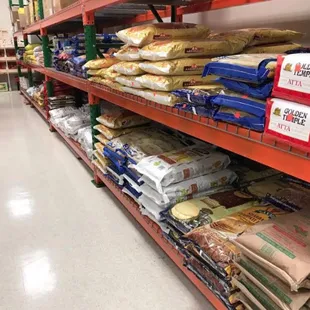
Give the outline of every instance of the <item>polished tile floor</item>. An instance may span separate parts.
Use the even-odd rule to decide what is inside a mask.
[[[101,309],[108,310],[121,309],[132,310],[156,309],[200,310],[213,309],[200,293],[154,242],[123,209],[116,199],[105,189],[96,189],[91,182],[91,174],[73,155],[57,134],[49,132],[46,124],[36,111],[23,104],[20,95],[16,92],[0,94],[0,171],[1,175],[0,188],[0,310],[86,310]]]

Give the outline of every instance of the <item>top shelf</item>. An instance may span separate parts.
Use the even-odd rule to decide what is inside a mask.
[[[45,29],[62,23],[82,16],[82,14],[95,11],[98,13],[98,17],[102,17],[107,22],[106,27],[110,27],[116,25],[130,24],[149,21],[155,19],[154,15],[148,10],[147,1],[143,0],[139,1],[113,0],[80,0],[53,15],[52,15],[29,26],[22,31],[15,32],[14,37],[20,36],[24,34],[29,34],[38,32],[42,29]],[[172,5],[177,5],[177,15],[182,15],[200,12],[250,4],[251,4],[270,0],[211,0],[203,2],[184,0],[172,0],[168,3]],[[154,4],[160,7],[157,9],[161,18],[171,17],[171,7],[166,5],[168,1],[156,0]],[[134,10],[127,6],[135,6]]]

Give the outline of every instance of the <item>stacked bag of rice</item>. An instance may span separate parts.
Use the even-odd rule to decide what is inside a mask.
[[[146,157],[136,164],[129,166],[140,172],[142,182],[139,186],[135,186],[136,190],[141,193],[139,201],[148,212],[151,213],[156,220],[160,221],[162,211],[178,202],[220,191],[230,186],[237,178],[236,174],[232,170],[226,169],[230,162],[229,156],[220,152],[214,150],[214,148],[206,143],[195,143],[194,145],[175,149],[172,151],[166,152],[156,155]]]
[[[246,54],[247,49],[243,50],[243,54],[231,56],[225,56],[212,59],[205,67],[203,76],[216,76],[221,77],[215,81],[222,85],[218,86],[191,90],[185,89],[178,90],[172,93],[184,101],[176,105],[177,108],[192,112],[199,115],[235,124],[261,132],[264,131],[266,108],[266,99],[270,96],[273,85],[273,81],[276,64],[276,59],[279,52],[284,52],[288,49],[288,44],[280,44],[295,38],[300,38],[301,34],[296,32],[287,30],[265,29],[242,29],[224,33],[210,35],[213,40],[217,40],[226,39],[232,42],[239,42],[242,38],[245,43],[244,47],[251,46],[252,51],[251,54]],[[259,49],[255,52],[260,53],[261,44],[267,43],[278,43],[277,48],[271,49],[272,44],[268,50],[265,46],[264,50],[274,51],[276,54],[252,54],[254,47]],[[298,47],[296,44],[289,47],[292,48]]]
[[[243,294],[252,301],[254,299],[235,282],[239,281],[245,286],[244,275],[239,275],[240,271],[239,265],[246,267],[250,273],[260,281],[262,285],[269,284],[269,288],[272,287],[274,293],[288,303],[293,302],[286,297],[277,285],[272,282],[268,283],[268,279],[264,278],[264,274],[258,274],[258,267],[255,269],[240,262],[241,250],[246,254],[239,245],[243,237],[247,235],[247,231],[253,231],[252,236],[260,239],[255,228],[266,225],[273,228],[273,222],[268,220],[273,219],[280,222],[287,216],[292,219],[292,226],[296,223],[293,219],[298,216],[296,211],[302,209],[295,204],[306,207],[310,199],[309,191],[305,192],[294,181],[287,183],[281,176],[268,178],[263,181],[255,182],[241,188],[213,194],[179,203],[162,212],[162,216],[165,220],[170,230],[166,238],[184,254],[187,267],[217,295],[229,309],[235,309],[240,302],[246,303]],[[270,255],[274,256],[277,250],[286,249],[288,254],[287,242],[278,247],[273,238],[274,232],[265,237],[261,235],[261,242],[269,243],[275,247],[273,251],[267,247],[257,246],[256,254],[260,255],[261,250],[268,260]],[[292,186],[300,193],[295,195],[295,199],[277,200],[277,205],[273,205],[267,202],[259,202],[269,192],[279,198],[279,192],[291,191]],[[288,308],[291,309],[299,309],[310,298],[308,293],[302,297],[303,302],[299,308]],[[270,307],[265,304],[265,308],[255,307],[248,309],[279,309]],[[253,248],[255,244],[249,240],[247,246]],[[303,202],[297,199],[298,196],[304,196]],[[282,231],[275,228],[280,238]],[[288,232],[284,236],[289,237]],[[242,292],[237,293],[240,288]]]
[[[309,183],[306,188],[298,182],[298,196],[307,197],[305,205],[300,201],[299,207],[300,211],[264,222],[262,222],[250,228],[243,234],[232,241],[241,251],[243,255],[236,258],[235,264],[242,273],[233,279],[233,285],[239,289],[258,309],[266,309],[305,310],[310,309],[310,267],[309,263],[310,249],[309,226],[310,228],[309,197]],[[296,200],[293,202],[286,200],[284,206],[290,206],[297,207]]]
[[[183,23],[160,23],[129,28],[118,32],[117,35],[126,45],[115,56],[123,61],[117,66],[116,71],[123,75],[115,79],[124,86],[123,91],[140,96],[148,100],[163,104],[172,106],[179,101],[177,97],[170,93],[171,91],[179,88],[213,83],[214,78],[203,79],[201,75],[204,65],[211,60],[207,56],[214,55],[223,55],[227,48],[219,52],[212,51],[216,44],[206,43],[209,32],[207,26]],[[220,50],[221,43],[224,47],[225,42],[218,42],[217,46]],[[188,41],[190,40],[205,40],[203,41]]]
[[[29,44],[25,47],[25,51],[23,57],[23,61],[26,63],[40,64],[40,58],[38,52],[42,51],[42,48],[40,44]],[[37,63],[37,57],[39,61],[39,63]]]

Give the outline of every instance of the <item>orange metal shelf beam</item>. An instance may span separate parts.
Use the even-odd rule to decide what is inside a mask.
[[[52,69],[44,68],[43,73],[53,78],[72,86],[83,90],[108,101],[170,127],[188,134],[195,137],[261,163],[288,174],[304,180],[310,183],[310,150],[306,153],[298,149],[292,148],[289,144],[277,142],[274,138],[243,128],[225,123],[215,122],[213,120],[184,112],[174,108],[147,101],[140,97],[135,96],[112,90],[109,88],[99,84],[91,83],[89,81]],[[42,71],[42,67],[35,67],[32,69]]]
[[[44,68],[44,74],[50,77],[51,78],[55,79],[67,84],[84,91],[87,92],[88,92],[88,84],[89,84],[87,80],[77,77],[74,76],[67,73],[61,72],[56,70],[52,68]]]
[[[274,139],[259,133],[225,123],[217,122],[210,119],[184,112],[174,108],[147,101],[140,97],[135,96],[112,90],[104,86],[91,84],[89,91],[94,95],[108,101],[175,129],[243,156],[304,180],[310,182],[310,159],[309,154],[293,148],[286,144],[277,143]]]
[[[205,284],[200,281],[196,276],[185,267],[183,265],[184,260],[182,255],[163,237],[162,232],[158,225],[152,221],[147,217],[142,215],[137,204],[129,197],[125,195],[115,183],[107,178],[99,171],[95,167],[95,174],[97,174],[99,178],[108,188],[116,197],[123,205],[127,210],[155,241],[177,266],[193,283],[208,300],[217,310],[225,310],[227,309],[219,299],[207,288]]]

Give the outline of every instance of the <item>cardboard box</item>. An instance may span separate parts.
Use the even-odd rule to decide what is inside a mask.
[[[18,7],[15,7],[15,6],[11,8],[11,21],[13,25],[18,19]]]
[[[29,6],[28,4],[29,12],[30,24],[33,24],[35,22],[34,15],[34,9],[33,0],[29,0]]]
[[[53,0],[45,0],[43,3],[44,18],[48,17],[54,14]]]
[[[54,12],[55,13],[74,3],[75,2],[77,1],[75,0],[53,0]]]
[[[30,7],[26,6],[24,8],[19,10],[18,13],[19,11],[19,19],[20,25],[22,28],[26,28],[29,24],[30,26],[30,17],[29,8]]]

